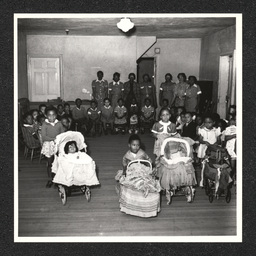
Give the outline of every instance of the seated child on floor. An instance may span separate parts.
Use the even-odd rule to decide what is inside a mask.
[[[101,120],[103,127],[104,134],[106,135],[108,134],[108,130],[107,129],[109,125],[112,133],[113,133],[113,125],[114,121],[113,108],[110,104],[110,100],[109,98],[105,98],[104,100],[104,104],[101,109]]]
[[[84,107],[82,105],[82,100],[79,98],[78,97],[75,101],[76,106],[72,109],[72,115],[74,122],[75,130],[81,132],[84,136],[87,131],[87,127],[88,123],[87,120],[86,111]]]
[[[117,132],[121,131],[123,135],[126,133],[127,125],[127,110],[125,106],[124,107],[124,103],[123,99],[120,98],[118,101],[118,106],[116,106],[114,110],[115,118],[114,123],[115,129],[115,133],[119,133]]]
[[[61,118],[61,120],[60,120],[66,132],[67,131],[71,130],[71,125],[69,117],[65,115],[64,114]]]
[[[196,134],[196,124],[192,119],[192,114],[190,112],[186,112],[185,115],[185,119],[186,121],[184,125],[183,126],[182,132],[181,135],[183,137],[188,137],[194,140],[196,140],[197,135]]]
[[[128,110],[129,112],[129,134],[135,133],[136,135],[139,131],[139,119],[138,121],[139,115],[139,109],[135,98],[132,98],[131,103]]]
[[[140,124],[141,133],[143,134],[144,133],[146,128],[147,128],[151,129],[152,125],[153,125],[154,121],[155,110],[153,106],[151,106],[151,102],[150,98],[146,98],[144,102],[146,104],[142,107],[141,111]]]
[[[169,102],[168,99],[163,99],[162,101],[162,105],[160,106],[156,109],[155,120],[158,121],[160,120],[160,112],[162,108],[169,108],[167,109],[171,110],[169,106]]]

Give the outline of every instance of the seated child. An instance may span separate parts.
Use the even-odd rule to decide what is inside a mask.
[[[37,117],[38,127],[38,135],[41,145],[43,145],[41,130],[42,126],[45,121],[46,118],[45,115],[41,114]]]
[[[62,116],[65,114],[64,109],[62,104],[58,104],[57,109],[57,118],[60,122]]]
[[[152,131],[153,137],[155,137],[154,152],[157,158],[160,157],[161,146],[164,140],[167,138],[176,134],[176,128],[175,124],[171,123],[170,118],[170,112],[168,108],[163,108],[160,113],[160,121],[155,123],[151,131]]]
[[[75,101],[76,107],[75,106],[72,110],[72,115],[75,125],[75,130],[79,131],[80,132],[81,132],[84,136],[87,131],[87,122],[86,111],[84,107],[80,105],[82,105],[82,100],[79,98],[78,97]]]
[[[101,133],[101,122],[100,120],[101,116],[101,112],[97,107],[97,102],[93,100],[92,102],[91,100],[91,105],[89,109],[87,111],[89,121],[88,128],[88,132],[90,132],[90,135],[93,136],[95,135],[98,130],[98,132],[99,136]]]
[[[23,132],[24,140],[27,145],[32,148],[39,148],[41,145],[38,135],[38,130],[39,126],[36,124],[34,124],[32,115],[29,112],[25,114],[23,120]]]
[[[176,122],[176,114],[177,110],[175,106],[172,106],[170,109],[170,115],[171,113],[170,121],[175,124]]]
[[[186,122],[185,113],[186,113],[184,108],[182,107],[178,107],[177,109],[176,124],[176,129],[179,134],[182,134],[182,130],[184,125]]]
[[[194,140],[196,140],[197,135],[196,134],[196,124],[192,119],[192,114],[190,112],[186,112],[185,114],[185,118],[186,122],[183,126],[182,132],[181,135],[183,137],[188,137]]]
[[[120,98],[118,101],[118,105],[116,106],[114,110],[115,118],[114,122],[115,130],[115,134],[117,134],[120,130],[124,136],[125,132],[126,134],[127,122],[127,110],[125,106],[124,107],[124,103],[123,99]]]
[[[37,125],[38,123],[37,122],[37,118],[39,114],[39,111],[36,109],[32,109],[30,112],[32,116],[33,120],[33,124]]]
[[[132,98],[131,103],[131,105],[129,107],[129,134],[135,133],[136,135],[139,131],[139,119],[138,121],[139,115],[139,109],[135,98]]]
[[[44,104],[40,104],[39,107],[39,115],[44,115],[46,117],[45,109],[46,111],[46,105]]]
[[[113,108],[110,104],[110,100],[109,98],[105,98],[103,102],[104,104],[101,109],[101,120],[103,127],[104,134],[107,135],[108,133],[108,126],[110,126],[112,134],[113,132],[113,125],[114,121]]]
[[[149,127],[150,130],[154,122],[154,120],[155,110],[153,106],[151,106],[151,102],[150,98],[146,98],[144,102],[145,103],[145,107],[144,105],[141,110],[140,125],[140,130],[142,134],[146,131],[144,130]]]
[[[60,118],[62,119],[60,120],[66,132],[67,131],[71,130],[71,124],[68,116],[64,115]]]

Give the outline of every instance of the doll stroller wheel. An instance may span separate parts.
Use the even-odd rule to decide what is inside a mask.
[[[166,193],[167,205],[169,205],[173,202],[172,201],[173,192],[171,191],[166,190]]]
[[[91,196],[91,192],[89,188],[87,187],[86,186],[85,196],[88,202],[90,202]]]
[[[65,205],[67,200],[66,192],[64,186],[60,185],[58,185],[58,189],[59,195],[62,201],[62,204]]]
[[[231,200],[231,193],[230,189],[228,189],[226,197],[226,201],[228,204]]]
[[[209,195],[209,202],[212,203],[213,201],[213,199],[214,197],[212,193]]]

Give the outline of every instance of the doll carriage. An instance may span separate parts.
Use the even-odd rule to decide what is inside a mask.
[[[82,151],[86,151],[86,145],[84,142],[84,137],[80,132],[68,131],[57,136],[55,142],[55,158],[52,167],[52,171],[55,175],[53,181],[58,187],[58,193],[64,206],[67,200],[67,196],[71,196],[71,191],[74,190],[80,189],[85,196],[89,203],[91,196],[90,186],[99,185],[99,182],[96,175],[96,168],[95,163],[91,157]],[[77,145],[78,152],[72,153],[65,153],[65,147],[66,143],[71,141],[75,141]]]
[[[120,186],[119,200],[120,206],[120,211],[130,215],[132,215],[146,218],[151,217],[155,217],[160,211],[160,194],[161,188],[158,180],[153,177],[153,171],[152,166],[150,162],[146,160],[134,160],[129,163],[127,167],[126,176],[122,175],[119,180]]]
[[[180,138],[171,138],[164,139],[161,149],[160,157],[156,158],[157,175],[159,178],[160,184],[163,190],[165,190],[167,201],[167,205],[172,204],[172,196],[186,196],[187,202],[191,203],[194,199],[195,190],[192,186],[196,185],[195,171],[192,163],[193,161],[190,155],[190,146],[187,140]]]
[[[230,176],[231,169],[226,149],[222,148],[218,146],[209,146],[206,152],[206,156],[202,163],[202,169],[200,185],[201,187],[205,186],[205,192],[209,199],[209,202],[212,203],[215,196],[218,200],[223,194],[227,203],[231,202],[231,184],[232,180]]]

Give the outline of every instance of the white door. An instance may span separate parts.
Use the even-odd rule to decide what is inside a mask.
[[[29,100],[34,102],[37,101],[41,102],[45,102],[49,99],[55,99],[60,97],[60,58],[44,58],[36,57],[38,58],[29,57],[28,64],[28,72],[29,78],[28,76],[29,86]]]
[[[230,76],[230,72],[232,65],[232,56],[220,56],[219,75],[218,94],[218,99],[217,112],[223,120],[224,119],[225,119],[227,114],[227,110],[230,97],[230,81],[231,77]]]

